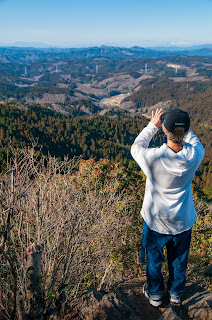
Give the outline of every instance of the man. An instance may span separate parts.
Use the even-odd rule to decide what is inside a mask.
[[[204,149],[198,138],[189,129],[190,123],[189,114],[179,109],[174,109],[164,114],[162,109],[157,109],[155,114],[153,110],[151,122],[140,133],[133,144],[131,150],[132,155],[147,177],[146,182],[145,194],[141,214],[144,220],[144,225],[142,237],[142,248],[141,253],[146,250],[147,257],[146,272],[147,282],[144,286],[143,291],[152,306],[157,307],[161,305],[164,288],[163,278],[161,272],[161,264],[164,260],[163,251],[165,245],[167,249],[169,276],[167,285],[171,303],[180,303],[182,294],[185,287],[185,276],[187,265],[191,236],[191,230],[196,218],[196,213],[193,201],[191,184],[195,173],[204,155]],[[162,125],[167,138],[167,143],[158,148],[148,148],[152,138],[158,131]],[[139,262],[143,262],[144,255]]]

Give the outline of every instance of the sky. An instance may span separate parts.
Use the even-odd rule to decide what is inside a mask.
[[[164,44],[185,45],[212,43],[212,0],[97,0],[0,0],[0,44],[12,44],[18,42],[35,42],[44,43],[53,46],[77,47],[82,46],[103,45],[132,46],[136,45],[143,46],[155,46]]]

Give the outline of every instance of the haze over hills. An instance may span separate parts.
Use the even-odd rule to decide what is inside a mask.
[[[68,48],[63,48],[47,47],[43,44],[38,44],[34,47],[30,47],[33,45],[29,43],[29,47],[10,46],[0,46],[0,56],[5,56],[10,57],[14,59],[18,59],[28,61],[34,61],[40,58],[51,58],[56,56],[62,58],[93,58],[97,57],[120,58],[135,58],[139,59],[144,58],[156,58],[168,56],[175,56],[179,54],[189,56],[212,56],[212,45],[188,47],[157,47],[145,48],[137,46],[131,47],[130,48],[122,47],[107,46],[103,45],[101,47],[95,46],[96,47]]]
[[[181,45],[175,45],[166,44],[162,45],[152,46],[147,46],[147,48],[157,50],[161,50],[178,51],[193,50],[206,49],[210,49],[212,48],[212,44],[208,44],[190,45],[185,45],[179,46]]]
[[[15,41],[17,42],[10,43],[6,43],[0,42],[0,47],[10,47],[31,48],[64,48],[62,49],[69,48],[79,48],[84,47],[84,48],[105,46],[110,47],[127,47],[125,48],[135,47],[146,48],[156,50],[169,50],[173,51],[192,50],[210,48],[212,48],[212,43],[194,44],[181,44],[183,45],[166,42],[168,43],[163,42],[159,43],[148,41],[144,42],[143,44],[131,46],[127,45],[126,46],[122,45],[122,46],[114,44],[107,44],[97,45],[99,44],[93,45],[94,44],[83,45],[59,44],[61,45],[55,44],[49,44],[42,42],[33,42],[19,41]]]

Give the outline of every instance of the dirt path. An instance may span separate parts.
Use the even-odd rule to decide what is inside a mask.
[[[182,305],[175,305],[170,304],[167,292],[164,293],[163,299],[163,303],[160,308],[156,308],[150,305],[147,298],[143,294],[142,288],[146,280],[144,277],[139,279],[133,279],[126,281],[119,285],[119,290],[131,296],[134,303],[141,313],[144,320],[165,320],[176,319],[187,320],[191,319],[198,320],[212,320],[212,293],[202,288],[195,284],[187,283],[185,291],[182,297]]]
[[[167,300],[164,296],[164,301],[162,306],[160,308],[156,308],[150,305],[147,298],[143,295],[143,285],[147,279],[143,278],[139,278],[141,279],[132,279],[127,281],[122,284],[120,284],[119,289],[121,292],[129,294],[132,298],[134,303],[139,310],[142,314],[143,315],[143,319],[152,320],[157,320],[161,318],[162,313],[166,308],[167,304],[169,303],[168,298]]]

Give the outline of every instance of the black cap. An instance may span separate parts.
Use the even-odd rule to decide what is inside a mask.
[[[176,132],[178,127],[183,128],[184,128],[184,132],[187,132],[189,129],[190,123],[190,119],[188,113],[180,109],[174,109],[162,114],[162,120],[165,128],[170,132]]]

